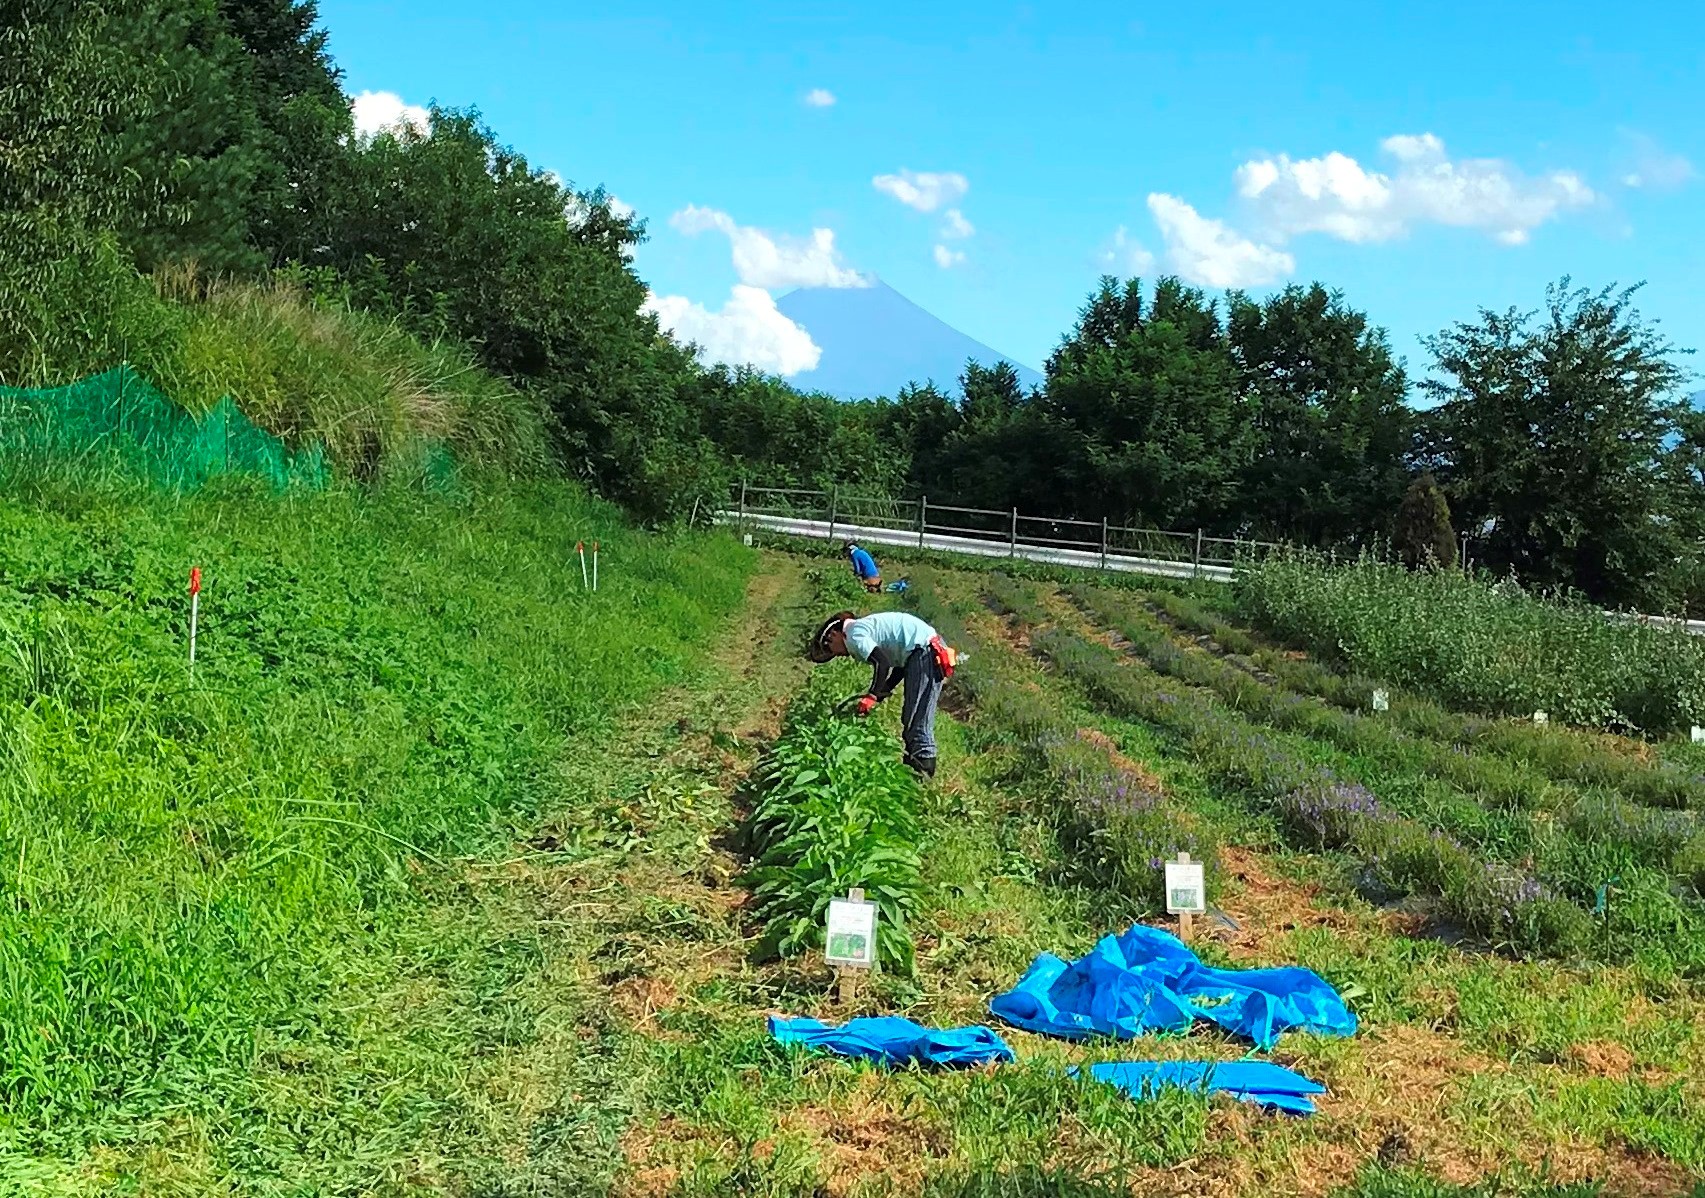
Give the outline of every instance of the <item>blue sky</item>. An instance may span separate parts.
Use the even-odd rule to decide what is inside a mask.
[[[1236,283],[1258,293],[1290,281],[1324,280],[1390,330],[1396,351],[1418,369],[1426,359],[1417,338],[1486,307],[1537,306],[1548,282],[1567,272],[1586,285],[1647,281],[1640,303],[1678,344],[1705,349],[1705,11],[1699,2],[1256,5],[649,3],[618,17],[609,6],[505,0],[320,1],[350,93],[370,92],[357,115],[394,116],[396,103],[477,106],[505,142],[582,188],[600,184],[647,219],[650,238],[635,260],[667,320],[716,352],[787,372],[810,356],[769,301],[801,282],[856,284],[876,275],[952,325],[1018,360],[1040,367],[1100,275],[1172,271],[1213,289]]]

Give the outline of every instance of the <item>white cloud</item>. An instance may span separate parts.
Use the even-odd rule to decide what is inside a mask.
[[[1685,156],[1665,150],[1654,138],[1642,133],[1629,132],[1624,135],[1629,145],[1626,160],[1629,164],[1622,178],[1623,184],[1630,188],[1664,191],[1675,190],[1685,186],[1697,177],[1698,172]]]
[[[933,246],[933,257],[939,267],[947,269],[964,262],[966,258],[964,251],[956,251],[945,245],[938,243]]]
[[[612,214],[620,219],[627,219],[632,217],[635,211],[633,207],[621,200],[613,194],[606,194],[606,202]]]
[[[872,181],[876,189],[921,212],[931,212],[945,204],[951,204],[963,197],[969,190],[968,180],[961,174],[950,172],[917,172],[903,169],[897,174],[876,175]]]
[[[1143,244],[1131,238],[1125,226],[1120,226],[1100,254],[1101,263],[1119,274],[1131,276],[1151,275],[1155,270],[1157,258]]]
[[[814,228],[808,238],[769,234],[757,228],[739,225],[726,212],[690,205],[671,216],[670,225],[682,234],[693,235],[715,230],[730,239],[733,264],[741,283],[763,288],[806,287],[854,288],[870,286],[870,280],[842,264],[834,244],[834,232],[827,228]]]
[[[1148,196],[1148,206],[1164,241],[1167,266],[1183,279],[1202,286],[1225,288],[1259,286],[1277,281],[1294,270],[1294,259],[1288,253],[1250,240],[1228,228],[1223,222],[1201,216],[1187,203],[1169,194],[1155,193]]]
[[[814,88],[805,94],[804,103],[808,106],[818,108],[824,108],[832,106],[836,103],[836,96],[825,88]]]
[[[736,284],[721,311],[712,311],[682,296],[648,296],[643,310],[655,314],[660,325],[681,341],[698,345],[701,359],[731,365],[749,365],[765,371],[788,376],[816,368],[822,353],[806,331],[779,311],[769,293],[759,287]]]
[[[949,208],[944,215],[944,219],[941,236],[948,239],[961,239],[974,235],[975,227],[966,219],[958,208]]]
[[[355,132],[360,137],[369,137],[386,130],[395,130],[404,125],[411,125],[424,134],[430,130],[430,114],[425,107],[406,104],[396,93],[363,91],[352,100],[352,110]]]
[[[1236,171],[1237,190],[1275,241],[1312,231],[1356,243],[1384,241],[1402,236],[1419,224],[1431,223],[1482,230],[1507,245],[1524,243],[1534,229],[1570,210],[1592,204],[1597,197],[1577,173],[1561,170],[1530,178],[1500,159],[1451,159],[1436,134],[1388,136],[1380,148],[1395,164],[1391,173],[1371,170],[1336,150],[1319,158],[1293,159],[1286,155],[1248,161]]]

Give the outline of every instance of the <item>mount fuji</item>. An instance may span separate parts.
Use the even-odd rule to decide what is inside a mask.
[[[957,394],[959,377],[968,359],[988,367],[1008,361],[1026,390],[1042,384],[1040,373],[959,332],[879,280],[860,288],[801,288],[780,297],[775,304],[784,315],[803,328],[823,352],[815,369],[789,377],[789,382],[805,391],[820,391],[845,400],[895,395],[907,383],[933,382],[942,392]]]

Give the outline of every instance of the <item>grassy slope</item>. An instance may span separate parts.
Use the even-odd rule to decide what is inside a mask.
[[[541,1034],[526,1003],[507,999],[541,968],[540,935],[494,925],[481,883],[541,815],[582,809],[600,793],[564,768],[609,743],[626,710],[692,671],[704,645],[741,599],[752,555],[726,539],[645,537],[623,529],[615,512],[562,485],[492,485],[461,501],[339,492],[281,500],[224,489],[181,500],[138,491],[37,486],[0,493],[0,948],[0,1182],[107,1192],[132,1184],[247,1190],[267,1177],[301,1192],[405,1192],[433,1185],[435,1145],[460,1160],[483,1100],[464,1089],[483,1058]],[[198,672],[185,670],[186,576],[191,563],[205,570]],[[574,544],[604,542],[598,595],[584,595]],[[564,849],[596,852],[609,831],[595,822]]]

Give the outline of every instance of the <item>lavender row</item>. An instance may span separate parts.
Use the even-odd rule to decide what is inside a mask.
[[[1449,835],[1392,812],[1366,787],[1340,777],[1326,767],[1302,761],[1268,737],[1195,694],[1168,689],[1153,673],[1121,665],[1110,651],[1056,628],[1034,635],[1032,647],[1078,681],[1099,702],[1118,712],[1164,728],[1186,741],[1203,771],[1223,784],[1239,787],[1277,813],[1294,840],[1305,847],[1349,850],[1361,857],[1370,876],[1391,890],[1435,896],[1448,917],[1496,942],[1520,949],[1570,953],[1587,947],[1594,931],[1591,916],[1515,865],[1488,862]]]
[[[1329,742],[1344,751],[1397,765],[1438,778],[1497,807],[1548,811],[1558,829],[1600,843],[1611,837],[1631,861],[1688,878],[1705,838],[1697,813],[1688,811],[1655,811],[1627,802],[1613,793],[1586,794],[1574,786],[1556,782],[1516,762],[1406,735],[1378,718],[1349,712],[1270,685],[1203,650],[1179,647],[1153,618],[1119,597],[1080,586],[1072,595],[1100,621],[1113,626],[1156,671],[1210,690],[1234,710],[1274,726]],[[1532,828],[1529,819],[1504,818],[1506,844],[1532,849]]]
[[[1412,734],[1506,757],[1560,782],[1611,789],[1639,803],[1659,807],[1705,809],[1705,772],[1609,745],[1605,738],[1557,724],[1541,724],[1452,712],[1434,702],[1388,687],[1390,708],[1381,718]],[[1172,621],[1217,643],[1240,668],[1265,670],[1290,690],[1311,694],[1348,711],[1367,711],[1377,682],[1364,677],[1339,674],[1317,662],[1289,656],[1202,608],[1194,599],[1158,591],[1148,597],[1150,603]]]
[[[966,654],[954,682],[975,706],[981,725],[995,728],[1019,746],[1034,774],[1043,779],[1064,842],[1071,852],[1075,870],[1155,908],[1163,899],[1163,864],[1183,850],[1207,864],[1211,875],[1218,867],[1212,831],[1191,812],[1168,800],[1159,779],[1115,764],[1103,749],[1087,741],[1039,690],[997,669],[1000,652],[978,641],[927,578],[914,575],[909,595],[916,611]]]

